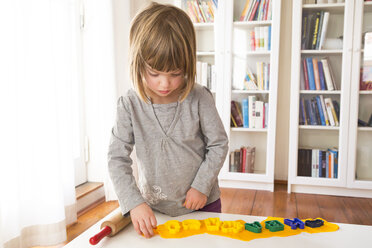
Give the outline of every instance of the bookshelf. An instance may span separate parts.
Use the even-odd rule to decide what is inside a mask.
[[[221,187],[226,187],[254,189],[273,191],[274,187],[275,136],[276,134],[276,118],[278,71],[281,0],[272,0],[272,20],[240,21],[239,19],[247,0],[235,0],[233,1],[218,1],[221,6],[220,12],[222,21],[222,26],[218,28],[223,30],[224,43],[223,60],[223,83],[217,93],[217,103],[220,103],[220,114],[230,141],[230,150],[219,176],[219,182]],[[247,128],[230,126],[231,104],[232,99],[240,103],[250,96],[255,96],[259,100],[269,104],[267,117],[268,119],[266,127]],[[230,172],[230,153],[242,147],[243,146],[255,147],[255,156],[254,169],[253,173]],[[268,73],[269,87],[253,90],[243,89],[235,86],[244,83],[244,78],[247,68],[257,77],[257,62],[263,62],[265,65],[270,64],[270,73]],[[270,49],[258,49],[257,47],[253,50],[250,41],[252,31],[268,29],[271,25]]]
[[[371,94],[359,91],[359,80],[360,64],[362,53],[361,40],[362,28],[367,26],[368,20],[371,24],[371,8],[362,8],[369,4],[359,0],[355,1],[347,0],[343,3],[327,4],[303,4],[303,0],[293,1],[292,30],[292,61],[291,84],[290,125],[288,180],[288,193],[293,192],[336,195],[363,196],[372,197],[372,192],[365,189],[372,189],[372,157],[367,157],[372,151],[372,133],[369,127],[360,128],[357,124],[359,114],[372,108]],[[300,121],[303,111],[301,101],[316,99],[321,97],[334,99],[339,105],[338,125],[304,124]],[[332,68],[336,90],[308,90],[303,88],[306,70],[302,63],[305,58],[314,58],[318,61],[324,58],[328,58],[328,63]],[[321,11],[329,12],[329,22],[323,49],[304,49],[302,28],[306,28],[301,20],[310,13],[316,13]],[[322,164],[328,168],[334,168],[338,174],[331,173],[324,177],[324,173],[315,170],[315,175],[303,174],[303,168],[311,167],[314,160],[322,171]],[[332,158],[333,163],[338,163],[337,167],[330,166],[331,160],[326,161],[330,153],[326,153],[328,149],[335,149],[339,152],[337,161]],[[355,177],[356,173],[365,175],[364,178]],[[310,150],[310,155],[306,155],[305,150]]]

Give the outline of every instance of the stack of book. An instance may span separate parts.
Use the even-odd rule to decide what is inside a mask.
[[[339,172],[338,163],[338,148],[328,149],[324,150],[324,149],[300,148],[298,151],[298,166],[297,175],[307,177],[332,178],[338,178],[338,170]]]
[[[240,149],[236,149],[236,150],[230,153],[230,160],[229,171],[231,172],[250,173],[254,173],[255,155],[255,147],[241,147]]]
[[[271,26],[260,26],[258,27],[254,27],[254,29],[249,30],[249,37],[250,45],[249,47],[250,51],[270,51],[271,49]]]
[[[323,11],[319,11],[317,12],[303,13],[302,24],[302,28],[301,49],[317,49],[319,50],[323,48],[326,37],[327,29],[329,18],[330,13]]]
[[[210,23],[214,22],[215,14],[218,5],[218,1],[216,0],[201,1],[199,0],[191,0],[186,2],[187,6],[186,5],[186,10],[188,14],[194,23]]]
[[[260,21],[271,20],[272,18],[272,0],[246,0],[246,2],[243,10],[240,16],[239,21]]]
[[[252,95],[245,99],[243,99],[242,104],[236,101],[231,101],[231,127],[240,127],[258,129],[266,128],[268,121],[268,107],[269,109],[268,103],[261,101],[257,100],[256,96]]]
[[[197,61],[196,72],[196,82],[206,87],[212,91],[215,91],[216,89],[216,74],[215,65],[208,64],[207,62]]]
[[[339,116],[340,112],[339,105],[337,101],[330,98],[323,98],[323,94],[309,99],[304,99],[302,96],[300,99],[300,104],[299,125],[312,125],[333,126],[339,126]]]
[[[318,59],[314,57],[306,57],[308,58],[303,58],[302,63],[302,73],[303,71],[301,82],[301,90],[337,90],[337,88],[333,72],[329,62],[329,59],[327,58]]]

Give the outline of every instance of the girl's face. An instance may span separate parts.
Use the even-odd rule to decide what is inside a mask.
[[[180,93],[179,91],[180,87],[184,82],[184,78],[182,70],[178,70],[169,72],[161,72],[153,69],[148,66],[145,73],[145,79],[147,88],[149,92],[148,93],[152,99],[153,103],[169,103],[177,101]]]

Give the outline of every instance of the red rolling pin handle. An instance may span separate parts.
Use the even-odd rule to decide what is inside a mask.
[[[109,226],[105,226],[99,233],[89,239],[89,241],[91,245],[95,245],[99,243],[99,241],[108,235],[112,232],[112,230]]]

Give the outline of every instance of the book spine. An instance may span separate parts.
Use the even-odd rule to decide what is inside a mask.
[[[330,104],[331,99],[329,98],[325,98],[324,101],[328,116],[331,126],[336,126],[336,125],[335,121],[333,117],[332,108]]]
[[[303,61],[303,71],[305,83],[305,90],[309,90],[309,79],[308,75],[307,64],[306,59],[301,60]]]
[[[334,106],[332,101],[331,98],[329,102],[330,104],[332,113],[335,123],[336,126],[339,126],[339,122]]]
[[[268,26],[268,51],[271,51],[271,26]]]
[[[238,108],[236,107],[238,106],[236,102],[235,101],[231,101],[231,112],[232,116],[235,121],[237,126],[240,127],[244,126],[243,125],[243,123],[239,113],[240,112]]]
[[[299,118],[299,125],[304,125],[305,123],[304,113],[303,108],[303,98],[300,99],[300,103]]]
[[[308,16],[306,15],[304,15],[302,19],[302,32],[301,45],[301,49],[303,49],[303,50],[307,48],[306,45],[306,39],[308,20]]]
[[[321,61],[323,66],[325,79],[326,84],[327,88],[327,90],[332,90],[330,91],[334,90],[334,86],[333,88],[334,83],[332,81],[331,73],[330,73],[328,61],[327,59],[322,59]]]
[[[243,99],[242,102],[242,107],[243,123],[243,127],[245,128],[249,128],[249,120],[248,103],[248,99]]]
[[[318,62],[316,58],[314,58],[312,59],[313,65],[314,78],[316,90],[321,90],[320,82],[319,73],[318,66]]]
[[[324,15],[324,11],[320,11],[320,17],[318,29],[317,33],[317,37],[315,49],[318,49],[319,51],[319,47],[321,36],[323,24]]]
[[[269,103],[265,103],[265,122],[264,127],[267,128],[268,126],[268,122],[269,108]]]
[[[317,104],[320,117],[321,123],[322,126],[326,126],[325,118],[323,112],[323,110],[320,97],[318,96],[316,96],[316,100]]]
[[[322,107],[322,110],[326,125],[327,126],[329,126],[330,125],[328,115],[326,110],[324,101],[323,96],[324,95],[321,95],[319,96]]]
[[[243,10],[239,19],[239,21],[244,21],[245,16],[248,11],[250,0],[246,0],[245,6]]]
[[[329,12],[325,12],[324,14],[322,28],[320,40],[319,45],[319,46],[320,51],[323,47],[326,37],[328,22],[330,13]]]
[[[317,105],[316,99],[314,98],[312,98],[311,103],[312,103],[312,107],[315,115],[316,125],[321,125],[320,115]]]
[[[310,90],[314,90],[316,89],[314,76],[314,72],[312,62],[312,58],[308,57],[310,58],[306,58],[308,73],[309,82],[309,86]]]
[[[253,21],[256,15],[256,13],[258,9],[260,2],[260,0],[256,0],[255,3],[255,4],[249,18],[249,21]]]
[[[255,110],[256,96],[250,96],[248,97],[249,113],[249,128],[255,128],[255,120],[254,122],[255,116]]]
[[[326,90],[325,83],[323,68],[322,62],[320,61],[318,61],[318,68],[319,74],[320,84],[321,90]]]
[[[320,18],[320,12],[317,12],[316,15],[315,24],[313,32],[313,36],[312,40],[311,49],[315,49],[316,48],[316,44],[318,35],[319,24]]]

